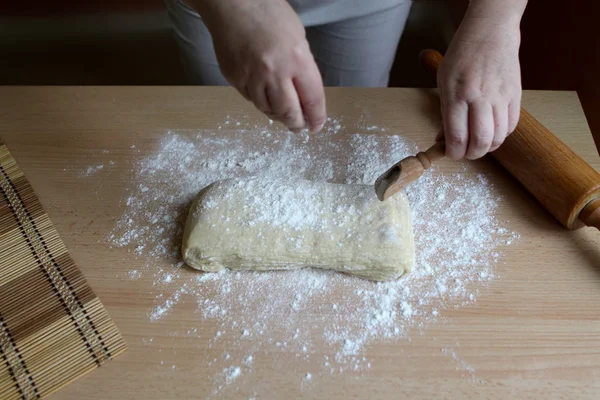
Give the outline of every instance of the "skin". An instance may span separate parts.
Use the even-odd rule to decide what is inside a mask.
[[[203,18],[212,36],[219,65],[224,76],[245,98],[253,102],[256,107],[270,118],[281,122],[295,132],[307,127],[313,132],[321,131],[326,119],[325,95],[321,76],[306,39],[305,30],[296,13],[285,0],[199,0],[191,3]]]
[[[211,33],[221,70],[227,80],[247,99],[270,118],[281,122],[294,132],[308,127],[312,133],[321,131],[326,119],[325,97],[322,79],[306,39],[304,28],[296,13],[285,0],[188,0],[188,4],[199,12]],[[477,159],[499,147],[518,122],[521,98],[521,84],[519,58],[520,33],[519,24],[528,0],[471,0],[466,14],[449,47],[438,73],[438,85],[441,97],[443,120],[443,128],[437,139],[446,141],[446,155],[452,159]]]
[[[527,0],[472,0],[466,14],[449,47],[438,73],[438,85],[441,97],[443,120],[443,131],[437,137],[446,139],[446,155],[455,161],[464,157],[470,159],[477,159],[498,148],[516,127],[519,117],[522,90],[521,85],[520,67],[518,55],[520,42],[520,21],[527,4]]]

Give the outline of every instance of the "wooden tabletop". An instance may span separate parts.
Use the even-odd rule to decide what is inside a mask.
[[[105,240],[125,208],[126,189],[131,183],[134,162],[155,150],[159,139],[169,130],[213,129],[227,117],[258,119],[263,118],[231,89],[183,87],[0,87],[0,138],[6,143],[29,180],[72,255],[128,342],[129,350],[108,365],[75,382],[51,397],[57,399],[137,399],[204,398],[211,394],[216,366],[204,363],[208,340],[215,335],[210,321],[196,324],[195,304],[180,304],[164,322],[152,323],[147,316],[154,303],[152,279],[125,280],[126,271],[141,263],[125,248],[109,248]],[[279,354],[276,365],[271,355],[257,356],[252,378],[234,392],[225,392],[213,398],[404,398],[597,398],[600,385],[600,235],[590,228],[567,232],[491,159],[474,162],[475,169],[488,173],[506,196],[498,212],[521,237],[517,244],[505,248],[497,270],[498,277],[480,292],[477,303],[446,311],[444,322],[427,326],[407,340],[371,344],[366,353],[375,361],[371,370],[314,379],[312,386],[304,387],[289,377],[295,354]],[[423,148],[431,144],[431,134],[439,125],[439,105],[433,91],[406,89],[330,89],[327,93],[329,115],[343,116],[345,125],[370,123],[386,127],[388,132],[403,132]],[[577,97],[573,92],[525,92],[522,105],[594,167],[600,170],[600,160]],[[81,174],[89,165],[106,163],[115,162],[114,172],[81,179]],[[195,340],[172,337],[173,329],[185,329],[195,325],[199,332]],[[443,160],[437,173],[442,174],[451,169],[451,162]],[[472,375],[457,367],[457,359],[476,372]],[[451,348],[455,356],[441,355],[440,348]]]

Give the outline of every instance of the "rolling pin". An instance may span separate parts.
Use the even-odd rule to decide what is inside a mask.
[[[587,225],[600,229],[600,174],[554,135],[528,112],[521,107],[519,123],[514,131],[497,150],[490,154],[515,178],[567,229],[577,229]],[[433,76],[437,76],[437,71],[443,59],[442,55],[434,50],[423,50],[420,55],[421,63]],[[393,179],[385,182],[389,187],[394,184]],[[434,152],[436,160],[440,153]],[[405,175],[410,175],[407,170]],[[418,172],[422,173],[421,167]]]

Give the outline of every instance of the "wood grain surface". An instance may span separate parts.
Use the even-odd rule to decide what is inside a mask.
[[[263,118],[230,88],[130,87],[4,87],[0,89],[0,134],[26,175],[78,265],[116,323],[131,348],[126,354],[52,396],[56,399],[140,399],[203,398],[210,393],[214,368],[201,362],[214,329],[211,320],[199,322],[195,304],[181,303],[164,322],[151,323],[147,317],[154,300],[151,277],[129,281],[125,273],[141,262],[124,249],[109,248],[104,240],[126,207],[122,201],[134,175],[133,164],[156,148],[159,139],[170,129],[212,129],[227,116]],[[498,277],[478,296],[477,304],[447,311],[445,321],[411,333],[411,340],[374,344],[367,350],[374,367],[365,372],[316,379],[310,389],[302,389],[298,382],[292,354],[257,354],[251,382],[229,398],[248,398],[258,391],[258,398],[446,398],[489,399],[512,398],[597,398],[600,384],[600,233],[591,228],[568,232],[528,194],[492,158],[474,162],[477,171],[487,172],[505,195],[498,217],[510,221],[509,227],[522,236],[516,244],[506,248],[497,270]],[[331,89],[327,91],[329,115],[342,116],[347,127],[358,121],[375,124],[410,137],[424,149],[430,145],[440,124],[438,96],[433,91],[404,89]],[[600,168],[597,152],[576,95],[570,92],[525,92],[523,106],[595,168]],[[90,165],[104,163],[115,160],[114,173],[99,173],[84,179],[80,174]],[[466,372],[452,357],[442,354],[441,348],[450,349],[475,370],[474,375]],[[184,329],[197,327],[198,339],[172,337],[173,329]],[[450,160],[439,160],[437,173],[444,174],[455,168]]]

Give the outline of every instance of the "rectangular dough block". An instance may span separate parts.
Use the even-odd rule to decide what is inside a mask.
[[[412,269],[416,257],[408,199],[402,192],[383,202],[378,201],[371,186],[318,183],[303,180],[293,181],[280,181],[261,178],[218,180],[202,190],[191,206],[183,238],[182,251],[185,262],[192,267],[204,271],[218,271],[224,268],[235,270],[269,270],[311,267],[336,270],[371,280],[382,281],[396,279]]]

